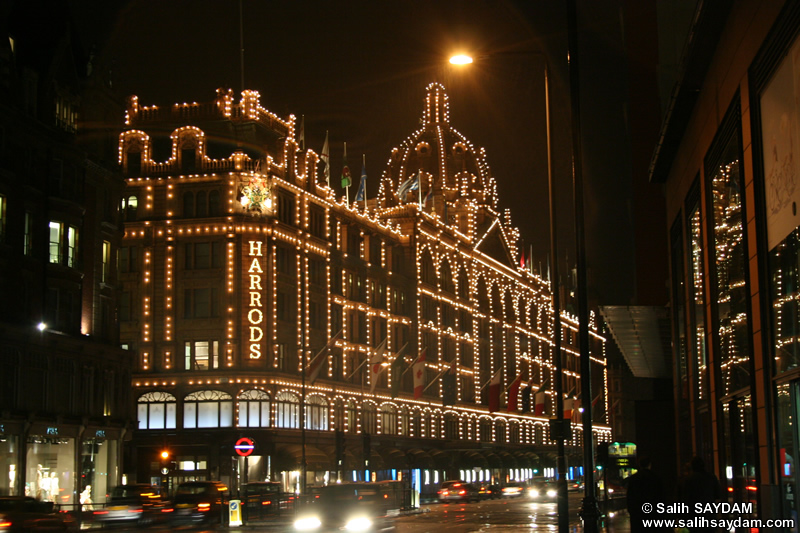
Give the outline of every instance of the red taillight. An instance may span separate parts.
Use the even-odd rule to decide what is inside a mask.
[[[751,491],[758,491],[757,486],[746,486],[746,490]]]
[[[0,528],[7,528],[12,526],[12,522],[10,521],[0,521]]]
[[[166,513],[172,512],[175,510],[171,508],[165,508],[161,510],[161,512]]]
[[[462,491],[461,489],[458,493],[459,495],[463,495],[466,494],[466,491],[462,489]]]
[[[208,503],[202,503],[198,504],[198,511],[202,512],[206,512],[210,510],[210,504]]]
[[[135,509],[131,510],[128,510],[129,513],[142,513],[143,511],[143,509]]]
[[[107,511],[103,510],[101,511],[95,511],[94,514],[97,515],[104,515],[110,513]]]
[[[263,504],[261,505],[271,505],[271,501],[265,501],[261,503]]]

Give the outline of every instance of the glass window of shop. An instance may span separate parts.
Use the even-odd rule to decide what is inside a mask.
[[[798,519],[797,485],[797,471],[794,463],[798,455],[798,436],[796,427],[800,382],[780,384],[777,388],[777,414],[779,422],[778,432],[779,448],[779,478],[783,496],[782,501],[783,511],[782,516]]]
[[[12,435],[0,434],[0,494],[10,495],[12,496],[17,495],[17,481],[19,472],[18,457],[18,436]]]
[[[51,501],[61,505],[70,505],[76,503],[73,499],[73,493],[75,465],[75,439],[57,436],[30,436],[27,443],[25,489],[25,495],[45,501]]]
[[[103,503],[111,489],[116,483],[118,466],[117,441],[99,437],[82,441],[81,445],[79,498],[84,510],[90,509],[93,504]]]
[[[705,165],[709,203],[709,226],[711,250],[709,256],[709,263],[713,324],[711,333],[717,350],[715,367],[719,389],[718,396],[727,396],[748,387],[750,383],[750,346],[748,305],[749,291],[746,279],[747,259],[744,225],[744,185],[741,170],[740,112],[736,104],[724,119],[715,141],[706,157]]]

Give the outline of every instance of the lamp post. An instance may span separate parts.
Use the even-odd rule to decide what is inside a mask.
[[[566,474],[565,441],[566,436],[565,427],[571,427],[571,421],[565,425],[564,412],[563,383],[563,362],[561,350],[561,310],[559,281],[555,186],[552,169],[549,86],[549,70],[547,61],[544,57],[544,74],[546,137],[550,235],[550,266],[552,274],[551,291],[554,319],[554,344],[556,407],[556,422],[558,429],[555,436],[557,448],[557,497],[558,529],[559,533],[567,533],[569,526],[568,496]],[[450,57],[450,63],[454,65],[467,65],[473,63],[473,59],[467,55],[461,54]],[[539,52],[517,52],[528,55],[539,55]],[[585,468],[589,468],[588,463]]]

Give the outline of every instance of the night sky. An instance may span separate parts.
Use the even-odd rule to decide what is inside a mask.
[[[423,108],[425,86],[434,81],[443,82],[449,95],[451,124],[477,146],[486,148],[488,161],[498,185],[500,208],[510,208],[514,225],[520,227],[526,252],[533,246],[534,264],[546,267],[549,239],[544,80],[545,57],[549,63],[552,135],[557,192],[560,257],[575,261],[573,225],[566,3],[561,1],[353,1],[243,0],[244,87],[260,91],[262,106],[280,115],[304,116],[306,146],[320,153],[327,130],[330,136],[332,184],[338,184],[345,141],[350,168],[356,180],[361,173],[362,154],[366,155],[369,197],[374,197],[392,148],[401,144],[418,126]],[[95,44],[102,63],[113,64],[113,81],[121,95],[138,94],[141,106],[212,100],[219,86],[241,91],[239,2],[235,0],[133,0],[123,3],[94,0],[70,1],[85,46]],[[631,161],[629,135],[625,120],[629,92],[619,1],[579,2],[581,84],[587,247],[593,296],[601,304],[630,304],[632,271]],[[461,50],[478,58],[472,66],[456,70],[446,59]]]

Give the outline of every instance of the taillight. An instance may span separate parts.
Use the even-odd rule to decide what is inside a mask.
[[[12,526],[12,522],[11,521],[3,520],[5,521],[0,521],[0,528],[8,528]]]
[[[210,510],[210,504],[208,503],[202,503],[198,504],[198,511],[202,512],[206,512]]]
[[[143,509],[131,509],[133,510],[128,510],[129,513],[142,513],[143,511]]]
[[[266,501],[262,502],[262,505],[271,505],[271,501],[267,500],[269,501]]]
[[[466,491],[464,490],[462,490],[457,494],[462,495],[466,494]]]
[[[101,511],[95,511],[94,514],[97,515],[104,515],[109,513],[110,512],[103,510],[99,510]]]

